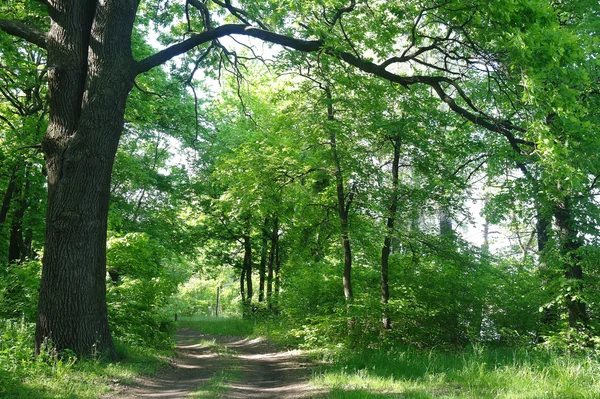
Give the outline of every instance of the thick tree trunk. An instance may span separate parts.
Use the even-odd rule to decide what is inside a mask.
[[[545,289],[548,284],[549,272],[545,257],[545,249],[549,240],[548,230],[552,224],[551,219],[542,212],[540,203],[536,200],[536,226],[537,246],[539,258],[539,265],[538,267],[539,273],[542,277],[542,284],[541,282],[542,289]],[[541,322],[547,326],[553,326],[559,318],[557,311],[554,307],[545,307],[541,316]]]
[[[573,219],[571,209],[570,200],[567,196],[561,203],[556,204],[554,211],[554,215],[560,238],[560,244],[561,254],[564,260],[564,274],[569,284],[571,290],[566,293],[569,328],[577,329],[587,325],[588,319],[586,305],[582,298],[581,292],[583,288],[582,284],[583,272],[580,262],[580,257],[576,252],[582,245],[582,239],[578,236],[578,232]]]
[[[389,257],[391,250],[392,236],[398,204],[399,167],[401,139],[398,135],[392,140],[393,146],[392,179],[392,191],[388,211],[389,212],[386,227],[386,233],[382,250],[381,261],[381,301],[383,305],[383,311],[382,322],[384,330],[391,330],[391,320],[387,308],[390,296],[389,289]]]
[[[106,301],[106,236],[111,172],[123,124],[127,96],[133,85],[134,73],[130,39],[138,0],[109,0],[102,2],[88,0],[76,2],[61,1],[58,7],[50,7],[51,29],[47,37],[50,116],[48,130],[42,144],[45,155],[48,174],[48,206],[46,220],[46,238],[35,341],[37,353],[48,340],[57,351],[69,349],[80,355],[99,353],[114,357],[114,348],[108,324]]]

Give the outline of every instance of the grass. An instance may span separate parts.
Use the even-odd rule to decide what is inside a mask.
[[[72,358],[62,359],[49,355],[33,357],[33,325],[24,322],[0,320],[0,398],[59,399],[95,399],[111,391],[111,387],[132,382],[135,376],[153,374],[166,364],[166,358],[172,352],[163,352],[148,348],[130,347],[116,342],[117,351],[121,359],[119,362],[111,363],[93,359],[76,360]]]
[[[490,348],[478,346],[462,351],[429,350],[425,351],[408,348],[366,349],[361,350],[332,346],[325,348],[313,348],[308,351],[318,365],[315,370],[311,382],[328,392],[322,398],[334,399],[513,399],[600,399],[600,358],[593,353],[577,355],[533,348]],[[276,320],[260,321],[234,319],[197,317],[184,320],[181,325],[217,335],[266,336],[283,345],[297,344],[284,325]],[[218,391],[220,377],[216,375],[214,384],[201,388],[205,395]],[[219,396],[196,396],[202,398],[210,398]]]
[[[600,382],[597,377],[600,371],[599,359],[594,355],[565,355],[541,350],[509,349],[494,349],[481,347],[460,353],[452,353],[440,351],[392,350],[375,350],[357,351],[341,350],[337,353],[328,353],[328,363],[315,373],[312,383],[330,391],[326,398],[337,399],[401,398],[412,399],[442,398],[447,399],[576,399],[600,398]]]
[[[226,370],[220,370],[208,381],[200,386],[197,390],[189,395],[190,398],[201,399],[216,399],[221,397],[228,389],[228,385],[241,379],[241,373],[239,370],[239,366],[233,366]]]
[[[600,399],[600,358],[594,353],[577,355],[534,349],[485,348],[481,346],[460,352],[437,350],[422,351],[408,348],[351,350],[343,347],[315,348],[309,352],[316,362],[312,382],[327,392],[322,398],[335,399],[543,399]],[[110,391],[112,386],[131,382],[137,375],[151,375],[164,365],[167,353],[157,354],[155,349],[130,347],[118,344],[117,349],[123,360],[116,363],[107,363],[91,359],[76,362],[49,357],[35,359],[31,345],[33,330],[31,324],[0,321],[0,398],[62,399],[67,398],[95,399]],[[241,336],[266,335],[281,343],[290,344],[284,326],[272,320],[265,324],[253,320],[196,317],[181,319],[179,326],[198,329],[207,334]],[[211,399],[221,397],[226,391],[228,385],[240,378],[239,364],[232,358],[232,366],[217,373],[190,396],[199,399]],[[210,340],[203,343],[222,356],[232,356],[229,349]]]
[[[212,335],[249,336],[253,335],[256,322],[254,320],[238,318],[219,318],[203,316],[191,316],[189,317],[180,317],[178,322],[179,327],[190,328],[202,331],[203,333]]]

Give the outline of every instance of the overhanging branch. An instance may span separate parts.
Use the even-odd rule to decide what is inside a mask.
[[[13,36],[19,37],[42,48],[46,49],[46,33],[37,29],[20,22],[9,20],[4,19],[0,19],[0,29],[9,34]]]
[[[398,59],[377,64],[350,53],[326,46],[324,40],[307,40],[294,38],[251,26],[240,24],[227,24],[191,37],[184,41],[159,52],[137,63],[136,74],[145,72],[168,61],[173,58],[207,42],[229,35],[240,35],[258,38],[264,41],[308,53],[315,52],[322,52],[338,58],[364,72],[401,85],[406,88],[415,84],[423,84],[431,86],[441,100],[448,104],[449,108],[454,112],[473,123],[493,132],[499,133],[506,137],[513,148],[523,154],[522,146],[534,148],[536,143],[516,138],[512,132],[526,132],[524,128],[515,125],[508,121],[493,118],[485,114],[474,105],[464,91],[452,80],[443,76],[401,76],[388,71],[386,67]],[[461,106],[443,90],[442,84],[447,84],[455,88],[460,96],[471,110]]]
[[[205,32],[192,36],[188,39],[165,49],[137,63],[136,74],[143,73],[155,67],[163,64],[173,58],[203,44],[222,37],[236,34],[258,38],[268,42],[288,47],[304,52],[315,52],[321,49],[324,43],[320,40],[307,40],[297,39],[243,24],[226,24]]]

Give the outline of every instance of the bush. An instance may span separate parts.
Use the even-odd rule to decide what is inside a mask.
[[[182,277],[169,264],[169,252],[157,242],[145,234],[131,233],[121,237],[113,237],[108,240],[107,265],[111,277],[108,282],[107,301],[111,328],[116,337],[130,344],[163,348],[170,348],[173,344],[172,336],[175,326],[172,315],[164,310],[170,298],[174,293]]]
[[[0,270],[0,317],[9,319],[14,318],[18,319],[23,318],[27,321],[33,322],[36,318],[41,274],[41,260],[30,260],[22,262],[6,264]]]

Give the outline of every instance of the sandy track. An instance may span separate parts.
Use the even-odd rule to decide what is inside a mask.
[[[221,378],[219,390],[214,390],[204,396],[198,392],[198,398],[204,397],[230,399],[294,399],[319,397],[321,392],[307,382],[311,372],[309,368],[310,364],[296,351],[282,351],[267,341],[260,339],[245,339],[241,337],[207,335],[193,329],[180,329],[176,337],[177,343],[176,356],[170,367],[164,369],[154,376],[138,379],[135,385],[123,389],[104,398],[124,399],[139,398],[161,398],[172,399],[188,397],[192,393],[214,384],[215,379]],[[214,340],[214,345],[206,344]]]

